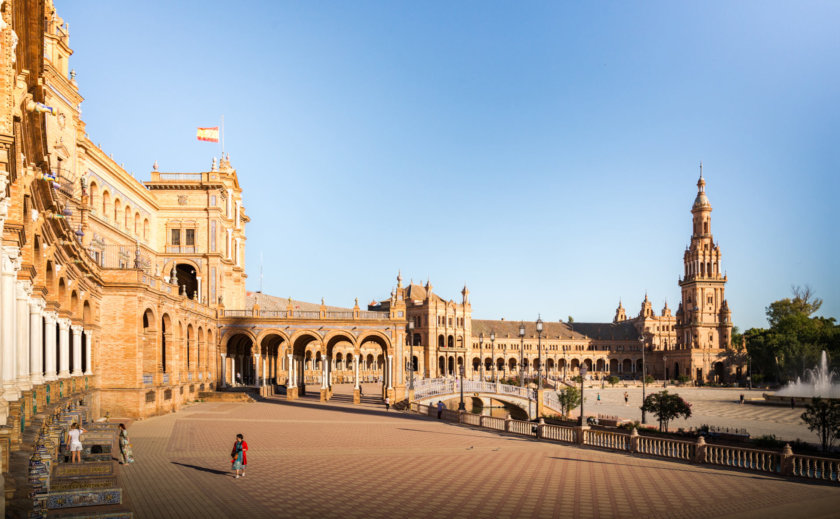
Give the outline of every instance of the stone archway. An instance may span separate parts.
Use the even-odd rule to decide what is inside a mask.
[[[250,335],[245,333],[236,333],[227,338],[226,349],[226,365],[223,369],[226,378],[225,382],[234,386],[253,385],[256,383],[256,377],[255,368],[252,361],[254,340]]]

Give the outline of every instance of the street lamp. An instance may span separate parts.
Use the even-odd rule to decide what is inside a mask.
[[[480,366],[481,380],[483,383],[485,378],[484,373],[483,350],[483,331],[479,336],[479,344]]]
[[[543,322],[538,313],[538,319],[536,322],[536,328],[538,336],[538,355],[539,359],[538,382],[538,389],[542,389],[542,377],[543,365],[541,345],[541,336],[543,329]]]
[[[525,328],[524,323],[520,323],[519,334],[521,340],[520,349],[520,361],[519,365],[520,369],[519,368],[520,374],[520,386],[524,387],[523,355],[524,345]]]
[[[748,390],[751,390],[752,388],[751,366],[751,358],[748,354],[747,358],[748,362]]]
[[[459,373],[460,377],[460,402],[458,407],[459,411],[465,411],[464,392],[464,383],[463,379],[465,371],[465,366],[463,362],[460,367]]]
[[[524,372],[524,346],[525,326],[521,321],[519,330],[520,342],[520,387],[525,389]],[[527,391],[528,397],[528,402],[529,406],[528,413],[528,418],[530,421],[531,415],[531,403],[530,390]]]
[[[409,343],[410,341],[410,369],[409,390],[412,391],[414,390],[414,370],[413,341],[414,320],[409,320],[407,324]]]
[[[492,369],[493,367],[493,378],[494,382],[497,382],[496,363],[494,342],[495,344],[495,331],[491,331],[490,337],[491,341]]]
[[[640,344],[642,351],[642,359],[643,363],[642,368],[642,395],[643,405],[641,411],[641,423],[646,425],[646,414],[644,408],[644,404],[646,397],[646,378],[645,343],[644,332],[641,332],[639,338]]]
[[[568,345],[563,345],[564,357],[564,365],[563,378],[565,382],[567,379],[567,375],[568,361],[567,357],[568,351]]]

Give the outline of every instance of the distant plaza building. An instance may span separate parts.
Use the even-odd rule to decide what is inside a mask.
[[[463,376],[489,380],[541,373],[550,379],[574,378],[584,365],[594,379],[611,375],[638,380],[643,369],[657,378],[687,377],[700,383],[725,379],[732,368],[722,359],[731,339],[731,313],[723,293],[727,277],[721,272],[721,251],[711,235],[711,208],[701,171],[693,214],[691,244],[685,252],[680,304],[674,315],[666,304],[657,314],[646,294],[637,315],[630,317],[620,301],[611,323],[546,322],[540,335],[531,321],[520,336],[520,322],[473,319],[469,290],[465,285],[457,301],[439,296],[431,284],[404,283],[399,274],[388,298],[362,307],[342,308],[246,292],[245,253],[247,217],[236,170],[225,155],[200,172],[162,172],[155,161],[148,181],[140,182],[90,139],[81,118],[82,97],[71,68],[68,26],[56,13],[51,0],[6,0],[0,12],[0,215],[0,379],[0,439],[2,470],[8,469],[8,452],[21,446],[23,431],[35,412],[70,395],[90,394],[97,414],[141,418],[177,410],[203,392],[238,384],[284,389],[290,400],[314,391],[327,401],[337,383],[353,383],[355,400],[359,402],[361,382],[381,382],[381,396],[397,401],[406,398],[408,375],[431,378]]]

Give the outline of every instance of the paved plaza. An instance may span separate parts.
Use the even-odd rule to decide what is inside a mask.
[[[278,398],[258,403],[200,403],[185,408],[180,412],[136,422],[129,427],[137,462],[120,470],[126,499],[138,518],[323,517],[444,517],[448,518],[553,517],[609,518],[640,517],[706,518],[713,517],[836,517],[840,504],[840,487],[791,480],[543,442],[474,429],[393,411],[387,415],[373,398],[356,407],[339,394],[329,404],[310,397],[291,403]],[[249,445],[247,477],[236,480],[230,473],[229,453],[236,433],[243,433]]]
[[[671,429],[695,427],[705,424],[714,426],[746,429],[753,437],[772,434],[787,441],[798,439],[813,443],[817,443],[817,436],[806,427],[800,418],[804,409],[800,407],[792,409],[788,406],[763,405],[762,393],[771,392],[766,390],[751,390],[732,388],[701,388],[670,386],[666,390],[680,395],[692,405],[692,417],[688,419],[679,419],[671,421],[669,425]],[[585,388],[585,410],[588,415],[604,414],[639,420],[641,416],[642,392],[640,387],[623,388],[620,384],[612,388],[608,385],[604,388]],[[663,390],[662,385],[647,388],[647,395]],[[647,422],[651,425],[658,425],[655,417],[648,413]],[[625,392],[629,393],[629,405],[625,406],[623,396]],[[747,403],[741,405],[737,402],[742,393]],[[597,394],[601,393],[601,404],[597,403]],[[577,411],[571,413],[576,416]]]

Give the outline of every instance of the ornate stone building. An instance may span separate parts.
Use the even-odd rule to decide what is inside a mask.
[[[204,172],[160,172],[156,162],[147,182],[140,182],[89,138],[79,111],[83,100],[70,64],[69,30],[49,0],[2,0],[0,4],[0,339],[0,461],[6,469],[9,449],[19,445],[24,426],[39,407],[83,389],[91,391],[97,412],[138,418],[175,410],[202,391],[230,384],[285,384],[289,398],[297,398],[309,387],[328,400],[336,383],[353,382],[358,402],[361,381],[381,381],[381,396],[404,399],[410,367],[421,377],[456,376],[462,366],[466,377],[510,377],[539,370],[551,378],[573,377],[585,365],[596,378],[613,373],[630,379],[641,376],[644,350],[646,371],[658,377],[686,376],[707,382],[724,376],[721,355],[730,343],[731,315],[725,299],[720,249],[711,237],[709,204],[702,173],[694,206],[691,244],[684,256],[685,272],[680,282],[682,300],[675,316],[666,305],[657,316],[646,295],[638,315],[630,319],[620,302],[612,323],[546,323],[541,333],[529,322],[522,336],[517,322],[473,320],[469,291],[465,286],[458,302],[438,296],[431,283],[403,285],[400,275],[389,297],[366,307],[340,308],[245,292],[245,213],[237,173],[225,156]]]

